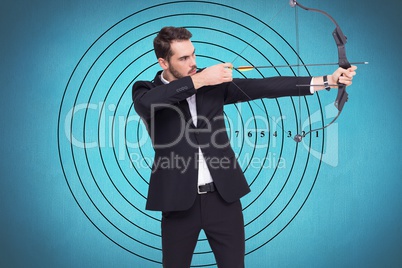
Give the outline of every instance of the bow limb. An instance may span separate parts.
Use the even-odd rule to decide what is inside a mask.
[[[338,48],[338,61],[339,67],[346,69],[350,68],[351,66],[346,56],[346,52],[345,45],[347,41],[346,37],[343,33],[340,27],[336,24],[337,25],[334,31],[333,32],[333,36]],[[338,84],[338,93],[337,97],[335,101],[335,107],[338,109],[339,113],[342,111],[344,105],[348,99],[348,94],[346,91],[346,86],[343,84]]]

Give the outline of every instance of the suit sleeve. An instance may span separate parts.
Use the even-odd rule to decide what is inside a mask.
[[[311,95],[309,86],[297,86],[300,85],[310,85],[312,77],[269,77],[271,78],[253,79],[234,79],[233,82],[228,84],[225,100],[225,104],[248,101],[263,98],[275,98],[287,96],[300,96]]]
[[[152,117],[151,110],[156,111],[162,109],[167,106],[183,100],[187,98],[196,93],[193,83],[190,77],[185,77],[166,84],[155,86],[153,83],[145,81],[139,81],[134,83],[132,91],[132,97],[135,109],[138,114],[143,118],[148,119]]]

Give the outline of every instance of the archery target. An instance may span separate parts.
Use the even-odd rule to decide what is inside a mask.
[[[198,67],[204,67],[231,60],[234,65],[280,65],[294,63],[295,59],[301,60],[294,48],[282,35],[268,24],[250,14],[230,6],[206,1],[174,1],[148,7],[136,12],[117,22],[99,36],[82,56],[72,72],[61,100],[58,125],[58,139],[59,155],[66,182],[73,197],[84,214],[98,231],[119,247],[152,263],[161,264],[160,213],[144,210],[153,156],[152,146],[144,125],[133,109],[131,97],[131,87],[135,80],[152,80],[159,68],[152,47],[152,40],[161,27],[168,25],[183,26],[193,33],[192,41],[196,49]],[[287,98],[257,100],[225,107],[225,118],[229,137],[252,191],[242,201],[245,220],[246,242],[246,255],[261,250],[291,224],[305,204],[317,180],[325,145],[324,133],[321,131],[306,137],[302,143],[295,143],[293,136],[303,130],[323,126],[324,114],[318,94],[307,98]],[[215,266],[215,260],[203,232],[199,238],[193,259],[193,267]],[[254,78],[281,75],[298,75],[298,70],[292,67],[280,69],[275,68],[234,73],[235,77]],[[305,118],[300,126],[300,113]],[[309,75],[308,69],[304,68],[302,73]]]

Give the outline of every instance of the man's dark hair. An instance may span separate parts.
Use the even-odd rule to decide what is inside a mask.
[[[155,38],[153,43],[155,52],[157,58],[161,58],[165,59],[169,61],[172,55],[171,46],[171,42],[175,41],[176,40],[189,40],[192,36],[192,35],[187,29],[180,27],[179,28],[173,27],[165,27],[160,30],[158,34]]]

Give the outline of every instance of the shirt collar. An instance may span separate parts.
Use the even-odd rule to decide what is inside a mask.
[[[166,80],[163,75],[164,73],[164,72],[163,70],[160,76],[160,80],[161,78],[162,83],[167,84],[169,84],[169,81]]]

